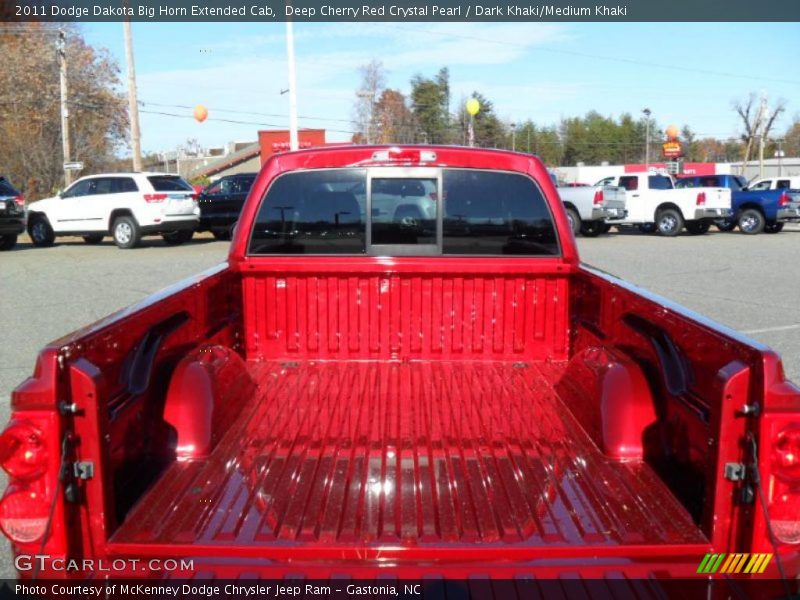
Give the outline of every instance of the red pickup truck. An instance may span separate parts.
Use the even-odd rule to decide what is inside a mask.
[[[12,541],[20,577],[86,577],[85,565],[132,565],[125,576],[155,575],[155,560],[186,566],[181,575],[327,578],[339,574],[360,578],[444,576],[631,578],[702,577],[736,572],[794,581],[800,562],[800,391],[785,379],[778,355],[751,340],[580,262],[562,204],[541,162],[528,154],[424,145],[420,147],[344,147],[279,154],[265,163],[244,207],[226,263],[48,345],[40,354],[34,375],[13,391],[11,420],[0,439],[0,461],[10,481],[0,505],[0,528]],[[33,555],[49,556],[30,567]]]

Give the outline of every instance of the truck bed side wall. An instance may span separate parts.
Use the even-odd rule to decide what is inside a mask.
[[[170,439],[174,434],[164,419],[164,404],[168,385],[176,364],[189,352],[205,344],[218,344],[241,350],[241,287],[236,272],[219,268],[181,284],[55,343],[64,359],[64,373],[71,373],[70,401],[76,402],[81,411],[66,424],[79,441],[76,458],[94,462],[104,473],[85,482],[82,494],[92,502],[91,513],[80,517],[94,520],[94,526],[80,528],[85,532],[90,529],[97,540],[97,515],[106,514],[103,525],[109,535],[130,507],[158,475],[163,466],[175,458],[169,454]],[[104,434],[100,441],[91,430],[99,422]]]
[[[725,462],[743,462],[741,438],[752,424],[739,413],[745,404],[759,400],[763,389],[762,354],[758,349],[703,323],[700,317],[693,318],[689,313],[601,273],[580,269],[572,280],[572,356],[588,347],[601,346],[624,353],[638,364],[648,381],[653,400],[657,421],[643,432],[644,457],[659,473],[701,526],[718,551],[728,547],[746,548],[752,508],[737,503],[738,487],[722,476]],[[602,419],[596,406],[594,411],[582,411],[588,427],[594,426]],[[624,420],[628,415],[615,415]]]

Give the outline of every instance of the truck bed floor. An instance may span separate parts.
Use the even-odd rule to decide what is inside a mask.
[[[529,363],[461,362],[348,362],[252,363],[252,373],[259,386],[257,395],[206,460],[174,463],[132,510],[113,537],[114,542],[256,545],[269,543],[411,545],[491,544],[562,545],[678,544],[703,543],[703,534],[648,465],[607,460],[554,392],[545,365]]]

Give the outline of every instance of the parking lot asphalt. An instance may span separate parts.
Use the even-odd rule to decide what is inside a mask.
[[[787,376],[800,383],[800,317],[797,307],[800,290],[800,262],[796,258],[800,244],[800,226],[788,226],[781,234],[748,236],[737,233],[712,232],[703,236],[682,235],[674,238],[615,232],[595,239],[579,238],[579,248],[584,261],[670,299],[773,347],[783,356]],[[102,245],[88,246],[79,239],[65,239],[48,249],[33,248],[25,237],[13,251],[0,253],[0,369],[0,426],[8,420],[10,391],[32,372],[37,353],[46,343],[128,305],[164,287],[225,260],[229,244],[202,234],[186,245],[168,248],[159,238],[145,238],[141,248],[119,251],[108,238]],[[0,578],[15,577],[7,544],[0,549]]]

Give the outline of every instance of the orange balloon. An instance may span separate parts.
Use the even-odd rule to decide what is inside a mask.
[[[675,125],[671,125],[667,127],[666,132],[668,139],[673,140],[677,139],[679,133],[678,129]]]
[[[193,113],[196,120],[201,123],[207,119],[208,115],[208,110],[205,106],[201,105],[197,105],[194,109]]]

